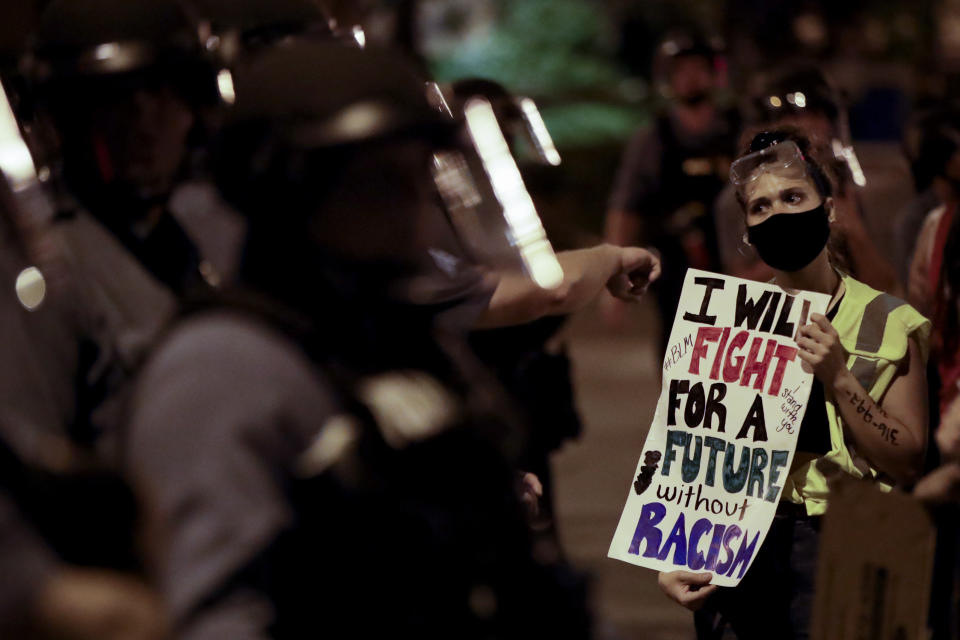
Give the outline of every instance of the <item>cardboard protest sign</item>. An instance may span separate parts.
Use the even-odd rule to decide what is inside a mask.
[[[928,637],[927,624],[931,592],[936,534],[933,521],[923,506],[910,496],[896,493],[883,493],[868,483],[851,480],[831,487],[830,505],[823,522],[810,637],[816,640],[870,640],[876,638],[900,640],[920,640]]]
[[[803,369],[794,336],[813,313],[825,313],[829,295],[788,290],[772,285],[691,269],[687,273],[663,366],[661,394],[626,503],[607,556],[660,571],[680,570],[713,572],[713,584],[735,586],[745,574],[771,525],[790,466],[814,375]]]

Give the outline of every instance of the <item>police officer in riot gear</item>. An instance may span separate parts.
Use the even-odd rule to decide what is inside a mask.
[[[172,2],[112,3],[100,0],[51,2],[43,16],[32,53],[20,68],[29,70],[26,83],[8,73],[3,79],[7,95],[16,86],[19,115],[25,119],[33,154],[5,154],[1,164],[9,190],[3,194],[3,215],[0,320],[9,343],[0,373],[0,450],[4,458],[0,488],[5,503],[0,534],[9,542],[0,561],[11,582],[23,588],[0,593],[3,626],[10,622],[5,613],[16,611],[25,625],[16,638],[36,632],[71,638],[159,638],[164,634],[158,602],[135,572],[141,568],[135,547],[131,496],[105,453],[103,433],[116,433],[116,414],[111,410],[132,370],[174,307],[176,295],[215,276],[191,238],[165,214],[163,203],[182,174],[195,115],[193,98],[204,99],[216,90],[199,60],[190,22]],[[4,119],[6,145],[19,135],[17,124]],[[25,566],[34,574],[20,581]]]
[[[185,638],[290,638],[315,636],[523,637],[535,632],[583,638],[589,631],[580,583],[546,551],[533,549],[514,489],[511,461],[523,433],[504,408],[500,394],[455,335],[437,329],[439,313],[451,300],[421,300],[422,256],[428,247],[421,232],[436,213],[430,166],[437,145],[450,144],[453,122],[428,106],[420,82],[395,55],[326,44],[302,42],[260,53],[235,70],[237,103],[215,145],[214,166],[218,187],[251,221],[238,290],[200,304],[171,330],[145,370],[131,405],[128,466],[138,470],[138,485],[165,540],[156,560],[178,632]]]
[[[76,443],[101,447],[112,443],[99,437],[117,423],[118,394],[183,295],[192,290],[220,285],[232,278],[243,230],[239,216],[212,198],[195,198],[194,162],[205,134],[205,114],[218,104],[216,69],[207,62],[194,23],[176,1],[154,0],[135,4],[113,0],[57,0],[49,5],[41,18],[30,54],[23,59],[30,88],[22,115],[30,121],[30,140],[44,172],[50,173],[54,216],[43,227],[40,255],[32,256],[49,282],[49,302],[66,309],[66,325],[74,329],[75,364],[48,367],[71,392],[62,391],[75,405],[64,429]]]
[[[662,343],[669,332],[687,267],[716,270],[719,265],[716,230],[711,210],[713,201],[725,184],[727,168],[734,149],[738,126],[736,117],[717,106],[714,95],[720,84],[719,51],[710,41],[687,33],[669,35],[658,47],[655,72],[664,78],[670,105],[668,110],[657,117],[651,127],[636,134],[626,149],[610,200],[606,221],[606,240],[615,244],[626,245],[640,241],[658,248],[664,263],[664,275],[655,287],[662,323]],[[624,310],[622,305],[607,298],[605,306],[607,319],[617,325]]]
[[[138,6],[102,0],[61,0],[50,5],[41,18],[31,63],[42,118],[48,118],[55,131],[57,150],[62,157],[59,173],[71,197],[112,233],[162,285],[179,294],[217,278],[224,265],[212,265],[198,248],[203,242],[191,237],[169,209],[169,201],[179,183],[189,177],[191,154],[203,133],[203,111],[216,105],[218,98],[213,67],[204,60],[194,25],[176,3],[156,0]]]

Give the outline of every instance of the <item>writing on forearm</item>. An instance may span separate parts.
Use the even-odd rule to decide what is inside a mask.
[[[847,390],[846,394],[851,405],[855,406],[858,416],[867,424],[875,428],[884,441],[894,446],[898,446],[897,436],[899,432],[898,428],[887,426],[890,421],[889,416],[881,407],[877,405],[867,396],[862,396],[854,391]]]

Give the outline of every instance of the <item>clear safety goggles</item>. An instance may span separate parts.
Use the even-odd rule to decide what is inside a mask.
[[[740,188],[755,181],[765,174],[773,174],[780,177],[801,179],[807,177],[806,164],[802,153],[794,142],[789,140],[774,144],[761,150],[744,156],[734,161],[730,167],[730,180],[736,187]]]

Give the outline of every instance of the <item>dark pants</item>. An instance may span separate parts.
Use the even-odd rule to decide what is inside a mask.
[[[819,537],[820,518],[788,516],[778,514],[751,568],[737,587],[718,589],[694,616],[698,640],[718,640],[732,636],[739,640],[769,639],[786,640],[805,640],[809,637],[815,582]]]
[[[669,342],[670,336],[679,305],[682,290],[687,269],[687,260],[679,246],[667,245],[658,248],[664,267],[660,277],[651,287],[656,299],[657,307],[660,318],[660,330],[659,345],[661,357],[670,347]]]

